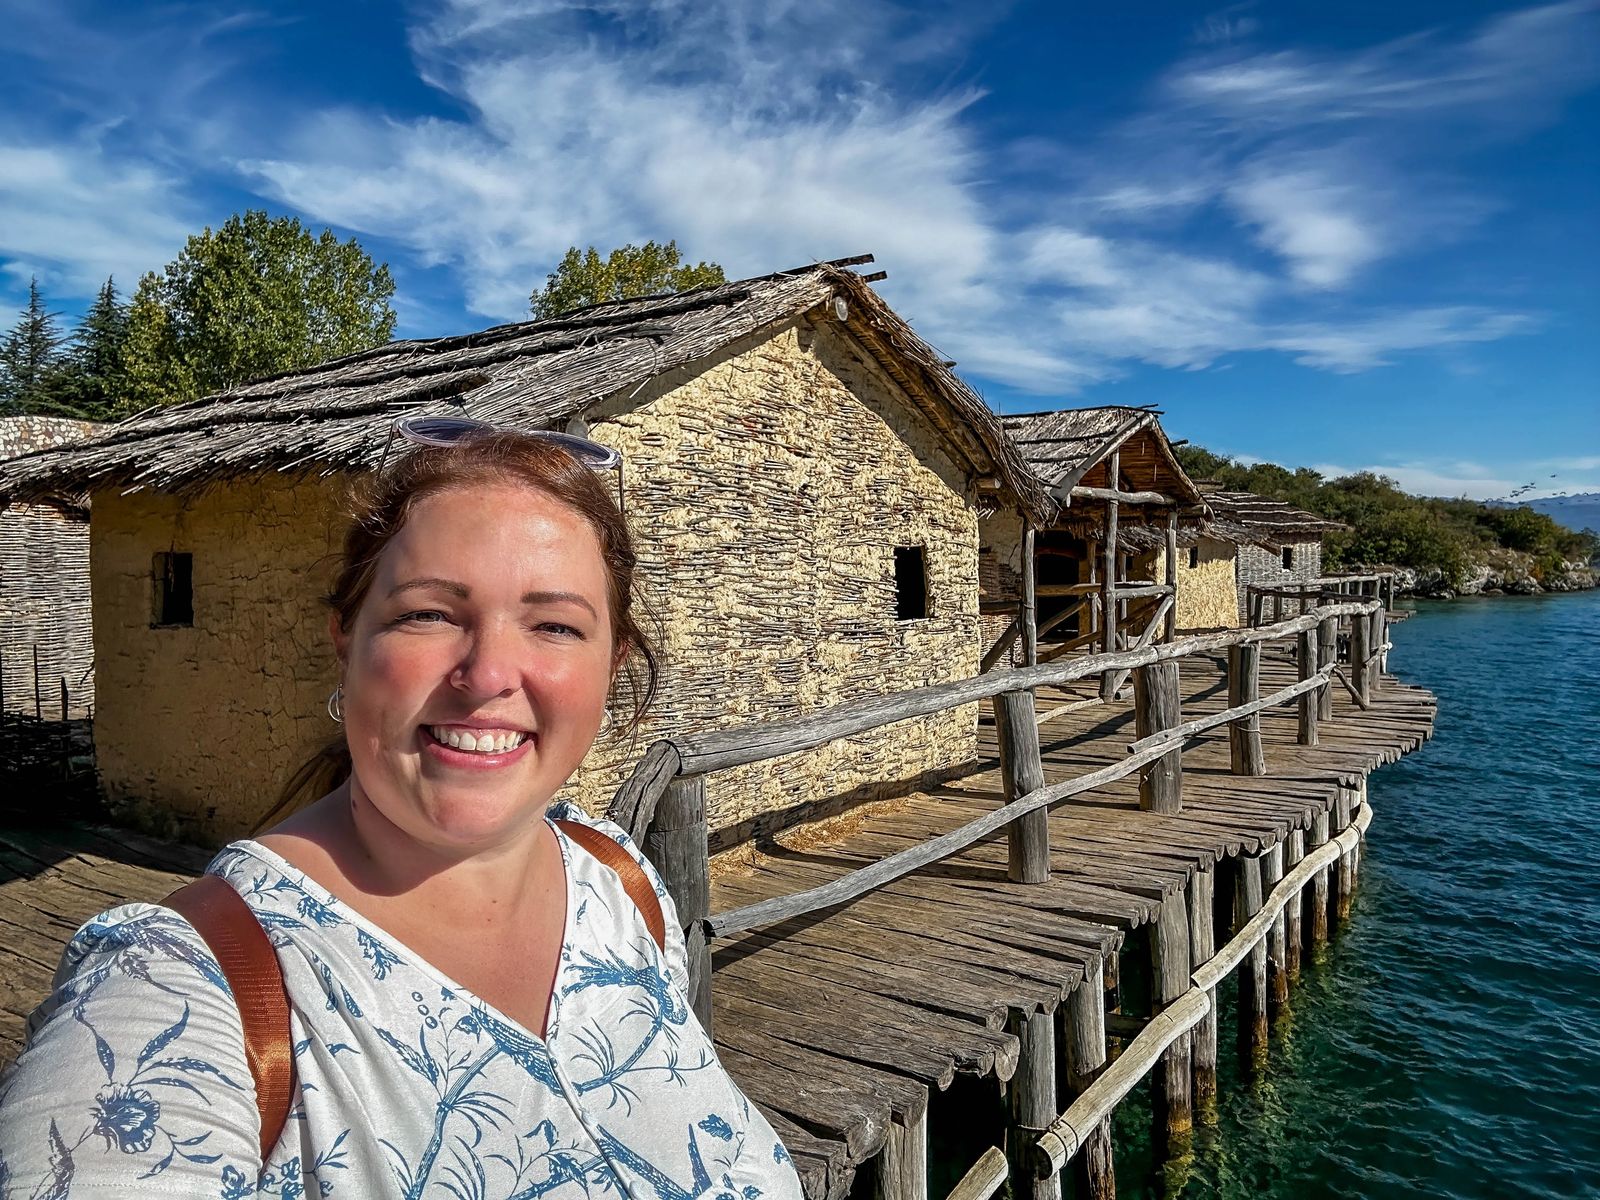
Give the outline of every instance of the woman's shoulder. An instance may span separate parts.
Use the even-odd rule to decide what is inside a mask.
[[[576,823],[597,831],[617,842],[643,869],[646,876],[659,896],[666,896],[666,890],[652,864],[624,829],[618,824],[606,818],[593,816],[573,801],[562,801],[550,807],[547,815],[557,823]]]

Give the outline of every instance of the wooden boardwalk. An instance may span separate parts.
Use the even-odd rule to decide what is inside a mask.
[[[1137,777],[1067,800],[1049,817],[1053,877],[1043,884],[1011,883],[1003,833],[848,904],[715,944],[714,1032],[724,1062],[785,1138],[813,1200],[842,1198],[860,1165],[877,1153],[894,1153],[894,1134],[922,1118],[931,1095],[949,1086],[958,1073],[1007,1079],[1018,1066],[1019,1041],[1012,1028],[1019,1015],[1054,1012],[1081,982],[1113,965],[1128,934],[1157,920],[1163,901],[1187,888],[1190,876],[1233,856],[1257,854],[1334,808],[1338,794],[1430,737],[1436,707],[1431,695],[1386,676],[1373,708],[1361,713],[1341,688],[1315,748],[1298,746],[1292,705],[1261,714],[1269,775],[1247,778],[1230,774],[1227,727],[1206,734],[1184,753],[1183,812],[1168,817],[1138,810]],[[203,866],[207,855],[114,830],[0,830],[0,1064],[14,1057],[25,1015],[46,992],[61,947],[84,916],[125,900],[157,900]],[[1002,803],[993,726],[980,725],[981,758],[968,773],[937,790],[866,808],[846,818],[763,845],[747,867],[718,871],[713,881],[713,912],[810,887],[956,826]],[[1044,720],[1040,730],[1047,784],[1122,760],[1136,735],[1129,701],[1076,707]],[[1185,719],[1227,708],[1226,658],[1185,659],[1181,670]],[[1294,664],[1270,652],[1261,664],[1263,691],[1294,682]],[[1045,690],[1038,698],[1038,713],[1090,696],[1092,678],[1069,694]]]

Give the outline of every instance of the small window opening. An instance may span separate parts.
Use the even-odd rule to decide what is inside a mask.
[[[1282,565],[1285,570],[1292,570],[1294,566],[1294,548],[1291,546],[1285,546],[1282,551]]]
[[[894,558],[896,594],[896,619],[902,621],[924,619],[929,616],[930,604],[925,547],[919,546],[894,547]]]
[[[1197,569],[1199,565],[1200,554],[1198,545],[1190,547],[1188,551],[1188,563],[1189,569]]]
[[[193,626],[192,553],[162,552],[155,555],[153,570],[154,598],[152,626]]]
[[[1134,566],[1134,555],[1126,553],[1123,557],[1123,575],[1124,579],[1128,579],[1132,577]]]

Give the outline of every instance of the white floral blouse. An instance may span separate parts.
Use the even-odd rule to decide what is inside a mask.
[[[662,956],[617,875],[557,830],[566,866],[567,926],[544,1040],[445,977],[275,854],[251,840],[232,843],[209,867],[243,894],[277,948],[289,993],[298,1094],[283,1135],[265,1163],[260,1159],[258,1114],[237,1011],[216,961],[192,927],[169,908],[135,903],[105,912],[82,926],[65,952],[52,994],[30,1019],[28,1045],[0,1083],[0,1198],[312,1196],[551,1200],[800,1200],[800,1184],[782,1142],[722,1069],[686,1001],[685,951],[673,909],[655,873],[617,827],[562,804],[550,816],[584,821],[619,839],[642,864],[661,897],[670,940]]]

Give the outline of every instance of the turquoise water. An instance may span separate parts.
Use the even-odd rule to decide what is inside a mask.
[[[1197,1133],[1193,1156],[1154,1173],[1141,1153],[1145,1115],[1129,1108],[1118,1121],[1120,1195],[1202,1197],[1600,1197],[1600,591],[1573,595],[1425,603],[1393,632],[1392,670],[1440,697],[1436,738],[1419,752],[1374,774],[1369,785],[1375,815],[1352,919],[1323,960],[1307,971],[1274,1038],[1270,1071],[1258,1085],[1224,1075],[1218,1123]],[[1230,1059],[1232,1013],[1223,1011],[1223,1059]]]

